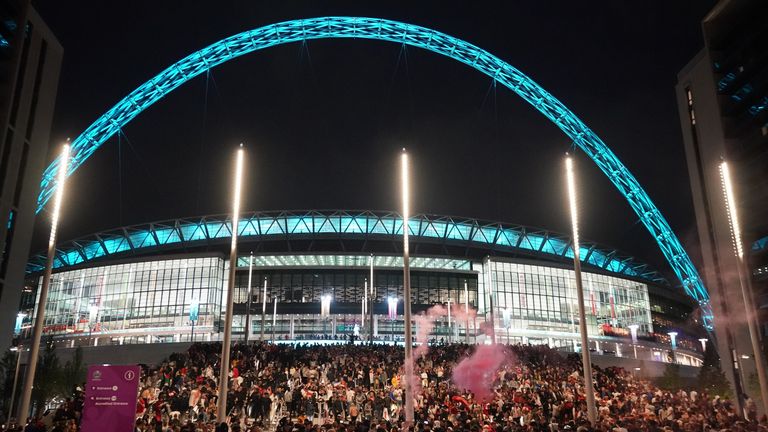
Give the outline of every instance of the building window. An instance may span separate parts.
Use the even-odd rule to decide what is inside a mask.
[[[8,218],[6,234],[2,254],[0,257],[0,279],[5,280],[10,253],[10,251],[14,233],[16,220],[15,219],[16,211],[12,209],[9,213]]]
[[[29,143],[24,143],[21,157],[18,168],[17,179],[15,187],[14,198],[14,206],[18,207],[21,195],[21,193],[24,181],[24,176],[27,163],[28,159],[29,147]]]
[[[36,110],[38,104],[40,87],[41,86],[47,51],[47,43],[44,39],[41,44],[34,84],[33,91],[27,123],[26,134],[26,138],[30,139],[33,127],[34,127]]]

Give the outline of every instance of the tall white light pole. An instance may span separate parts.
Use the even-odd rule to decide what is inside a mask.
[[[245,334],[244,339],[246,344],[248,344],[251,327],[251,320],[250,322],[251,314],[252,290],[252,280],[253,258],[253,252],[251,252],[249,256],[249,267],[248,276],[247,295],[248,295],[246,307],[246,311]]]
[[[51,227],[48,246],[47,259],[39,299],[28,360],[28,364],[21,396],[21,404],[17,414],[21,425],[25,424],[26,417],[29,413],[31,396],[38,358],[41,338],[45,316],[45,310],[52,273],[59,218],[64,192],[66,177],[70,161],[70,146],[68,141],[63,147],[60,155],[54,203],[51,219]]]
[[[403,237],[403,281],[404,303],[404,339],[405,361],[405,419],[406,427],[413,425],[414,415],[414,396],[411,384],[413,377],[412,345],[411,312],[411,294],[409,260],[408,222],[410,209],[409,172],[408,156],[404,148],[401,157],[401,179],[402,201]]]
[[[678,334],[678,332],[673,331],[667,333],[670,337],[671,346],[672,352],[673,363],[677,363],[676,351],[677,347],[677,343],[676,339]]]
[[[451,307],[452,301],[450,297],[449,297],[447,301],[447,318],[448,336],[447,340],[449,345],[451,342],[451,338],[452,334],[451,329],[452,329],[451,322]]]
[[[722,185],[735,256],[737,260],[737,270],[742,293],[750,336],[763,405],[764,413],[768,413],[768,378],[766,374],[766,365],[759,339],[760,335],[757,323],[757,312],[752,291],[751,276],[744,255],[743,244],[740,224],[737,211],[735,195],[730,173],[729,166],[725,160],[720,165],[720,172]]]
[[[464,282],[464,288],[465,310],[465,340],[466,344],[470,344],[470,329],[469,306],[468,287],[466,279]]]
[[[574,263],[574,269],[579,312],[579,328],[581,335],[581,347],[586,401],[588,418],[592,425],[595,426],[597,417],[593,383],[590,353],[585,312],[583,288],[581,276],[578,222],[578,212],[575,181],[573,169],[573,162],[571,156],[566,156],[566,170],[570,212],[571,214]]]
[[[276,320],[277,304],[278,300],[276,296],[273,296],[273,307],[272,328],[272,340],[273,344],[276,343]]]
[[[265,337],[265,319],[266,309],[267,287],[267,277],[264,278],[264,283],[262,297],[262,312],[261,323],[260,338],[262,342]]]
[[[225,420],[226,414],[228,383],[228,372],[230,360],[231,329],[232,325],[233,307],[233,296],[235,285],[235,279],[237,259],[237,234],[239,222],[241,189],[243,173],[244,157],[244,149],[241,143],[236,154],[233,192],[231,245],[229,265],[229,273],[224,337],[223,337],[220,367],[219,388],[217,404],[217,421],[221,422]]]
[[[367,311],[368,293],[368,284],[367,277],[364,281],[364,295],[362,300],[361,309],[361,330],[364,331],[365,325],[365,316]]]
[[[375,298],[374,283],[374,256],[372,253],[369,260],[370,264],[369,273],[370,286],[369,305],[369,344],[373,346],[374,334],[374,302]]]
[[[636,324],[632,324],[628,326],[630,330],[631,334],[632,345],[633,345],[634,358],[637,359],[637,331],[639,327],[640,326]]]

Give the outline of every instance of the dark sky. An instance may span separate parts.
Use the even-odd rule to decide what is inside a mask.
[[[306,209],[399,209],[396,165],[399,148],[408,147],[414,163],[414,211],[504,221],[568,232],[561,158],[571,143],[559,129],[505,87],[494,88],[491,79],[457,62],[429,52],[385,42],[336,39],[273,47],[229,62],[185,84],[140,115],[123,130],[129,141],[112,138],[72,177],[62,221],[62,241],[109,228],[178,217],[229,212],[231,155],[239,141],[247,144],[249,173],[243,208],[257,210]],[[700,21],[715,1],[576,2],[554,1],[455,2],[182,1],[66,2],[36,1],[36,6],[65,48],[52,140],[56,143],[77,135],[118,100],[169,65],[192,52],[235,33],[284,20],[330,15],[382,17],[422,25],[474,43],[516,66],[557,97],[598,134],[638,178],[691,253],[696,256],[694,219],[674,94],[676,74],[701,47]],[[586,156],[578,154],[584,238],[624,250],[669,272],[659,250],[626,202]],[[48,231],[38,223],[38,239],[44,239]]]

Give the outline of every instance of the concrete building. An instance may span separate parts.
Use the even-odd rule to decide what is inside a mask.
[[[768,303],[768,19],[768,3],[758,1],[726,0],[718,3],[702,22],[704,48],[679,73],[676,91],[702,256],[703,277],[713,300],[718,349],[724,370],[738,393],[746,392],[754,397],[760,394],[755,387],[753,352],[745,319],[746,315],[719,169],[720,159],[727,159],[731,168],[744,240],[748,255],[752,286],[751,295],[755,298],[762,335],[766,335]]]
[[[0,3],[0,350],[6,350],[10,345],[19,303],[25,280],[25,270],[35,218],[36,201],[41,177],[48,155],[50,129],[53,115],[63,48],[27,0],[11,0]]]

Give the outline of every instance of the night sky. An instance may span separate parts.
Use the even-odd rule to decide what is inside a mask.
[[[273,47],[230,61],[183,85],[136,118],[124,130],[127,139],[112,138],[70,179],[59,239],[66,240],[114,227],[171,218],[229,212],[232,154],[240,141],[248,148],[244,210],[340,209],[399,210],[398,151],[405,146],[412,155],[414,211],[504,221],[568,233],[562,154],[572,145],[565,135],[515,94],[475,70],[434,53],[386,42],[336,39]],[[283,20],[333,15],[381,17],[422,25],[468,41],[510,62],[562,101],[605,141],[645,188],[697,262],[695,225],[674,92],[677,73],[702,46],[700,22],[715,1],[581,2],[551,1],[455,2],[231,2],[150,1],[112,2],[36,1],[35,6],[65,48],[51,141],[56,144],[77,135],[125,95],[166,67],[190,53],[233,34]],[[624,199],[588,158],[577,151],[584,238],[626,251],[671,275],[659,250]],[[34,252],[43,249],[48,230],[39,217]]]

